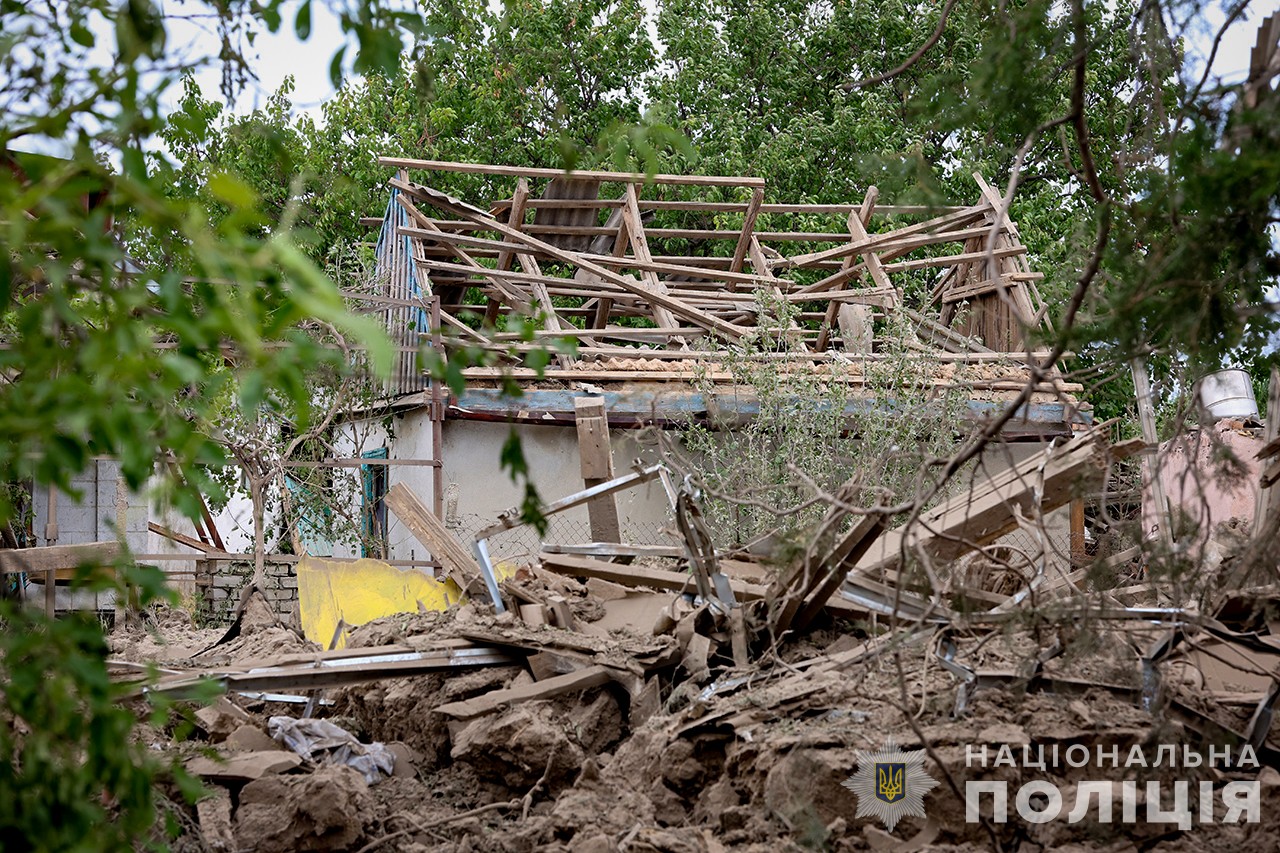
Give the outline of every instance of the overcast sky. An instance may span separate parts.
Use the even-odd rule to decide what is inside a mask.
[[[333,54],[346,43],[338,20],[324,0],[313,2],[312,33],[305,43],[296,38],[294,26],[297,4],[285,4],[286,17],[277,33],[259,32],[254,45],[246,51],[250,66],[259,77],[245,88],[230,107],[242,115],[264,104],[290,74],[296,83],[292,98],[295,112],[307,112],[319,118],[320,106],[335,93],[328,72]],[[206,98],[220,100],[221,69],[217,63],[200,64],[196,60],[219,54],[219,40],[206,22],[170,18],[168,22],[169,46],[177,55],[191,60],[197,82]],[[1238,21],[1229,29],[1214,60],[1212,77],[1228,83],[1239,82],[1246,74],[1259,22],[1267,15],[1280,11],[1280,0],[1254,0],[1248,20]],[[1189,65],[1198,74],[1202,70],[1216,32],[1223,19],[1223,13],[1215,7],[1206,11],[1204,32],[1188,33]],[[65,157],[70,145],[56,141],[28,139],[17,147],[30,147]],[[95,28],[103,62],[111,61],[107,53],[114,44],[114,35],[103,20]],[[181,17],[192,7],[177,0],[167,0],[167,13]],[[181,87],[173,85],[164,96],[171,107],[181,95]],[[652,14],[654,0],[644,2]],[[348,63],[354,51],[354,44],[348,49]],[[488,0],[496,6],[502,0]]]
[[[328,71],[331,58],[344,42],[338,21],[324,3],[314,3],[312,35],[306,43],[300,43],[294,34],[291,16],[276,34],[261,33],[250,55],[251,63],[259,75],[259,81],[249,86],[233,106],[237,112],[247,112],[262,104],[282,83],[288,75],[294,75],[296,86],[293,98],[296,109],[318,114],[319,105],[334,93]],[[1280,10],[1280,0],[1254,2],[1249,20],[1238,21],[1230,28],[1219,49],[1213,65],[1213,76],[1229,83],[1241,81],[1246,75],[1258,24],[1264,17]],[[1221,11],[1215,7],[1206,11],[1207,32],[1190,34],[1188,60],[1195,71],[1201,71],[1211,47],[1214,34],[1224,18]],[[211,35],[184,23],[171,30],[174,43],[192,45],[193,51],[208,55],[217,51],[217,40]],[[197,78],[206,97],[219,97],[219,71],[215,68],[205,68]]]

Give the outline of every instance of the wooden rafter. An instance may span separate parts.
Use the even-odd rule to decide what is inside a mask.
[[[404,170],[454,171],[512,179],[511,194],[481,208],[409,180],[407,171],[391,181],[408,221],[395,231],[409,240],[411,260],[443,293],[441,321],[472,343],[519,352],[530,345],[501,336],[478,335],[453,313],[461,309],[484,310],[488,326],[512,312],[532,314],[539,306],[545,314],[535,337],[541,341],[559,336],[578,338],[584,376],[619,373],[631,359],[685,359],[705,356],[706,347],[698,347],[696,337],[738,341],[760,323],[758,295],[791,306],[790,353],[772,353],[800,364],[828,363],[827,350],[843,351],[841,357],[876,358],[875,318],[901,311],[920,339],[906,343],[922,352],[952,358],[996,356],[994,351],[1024,347],[1026,328],[1045,321],[1025,247],[1004,210],[1004,200],[978,176],[979,201],[973,205],[934,208],[882,204],[874,187],[859,204],[766,204],[764,182],[747,177],[656,175],[593,171],[566,174],[556,170],[394,159],[382,161]],[[688,196],[712,188],[738,191],[744,201],[699,201]],[[786,215],[804,216],[803,230],[759,230],[760,216],[770,213],[769,228],[785,227]],[[729,231],[711,225],[708,214],[741,214],[741,227]],[[903,304],[903,293],[918,293],[923,278],[932,297],[925,305]],[[700,215],[703,221],[663,222],[664,211]],[[826,231],[819,216],[841,217],[840,225]],[[612,359],[613,363],[599,372],[591,360]],[[601,187],[616,186],[615,195],[601,197]],[[660,375],[637,360],[637,369]]]

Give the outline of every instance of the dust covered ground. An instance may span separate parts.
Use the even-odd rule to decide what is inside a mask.
[[[299,760],[268,733],[271,716],[302,717],[303,706],[232,695],[193,713],[193,731],[139,725],[138,736],[200,771],[206,762],[252,762],[256,779],[206,776],[210,797],[189,808],[171,791],[164,795],[182,832],[174,850],[637,851],[924,850],[1280,851],[1280,774],[1270,767],[1236,770],[1152,767],[968,767],[965,755],[984,746],[993,757],[1002,746],[1116,748],[1123,761],[1133,747],[1200,743],[1199,734],[1163,711],[1145,712],[1133,698],[1143,679],[1133,656],[1155,632],[1096,624],[1087,628],[1013,625],[996,632],[954,632],[955,658],[976,669],[1009,677],[969,693],[956,714],[962,678],[939,662],[932,635],[840,669],[813,666],[865,643],[868,625],[829,621],[775,650],[771,663],[740,672],[722,664],[714,681],[697,685],[678,665],[657,676],[659,703],[645,719],[637,719],[634,695],[617,683],[509,706],[463,721],[438,712],[440,706],[534,681],[525,665],[491,666],[328,689],[315,715],[342,727],[363,744],[384,743],[396,753],[394,773],[371,784],[355,769],[324,760]],[[1115,814],[1120,814],[1121,781],[1138,781],[1140,815],[1147,781],[1210,783],[1218,790],[1230,780],[1260,781],[1260,822],[1200,824],[1185,832],[1171,823],[1099,821],[1095,802],[1083,821],[1067,821],[1076,781],[1114,781]],[[252,607],[238,638],[193,657],[216,642],[222,630],[195,630],[180,611],[154,615],[145,630],[118,630],[111,638],[115,658],[198,670],[317,653],[317,647]],[[923,767],[940,784],[925,796],[926,818],[904,817],[890,834],[878,819],[858,816],[858,798],[842,784],[859,767],[858,753],[881,749],[889,738],[905,749],[927,749]],[[348,647],[422,647],[476,633],[514,635],[511,621],[456,608],[448,613],[406,613],[355,629]],[[1045,780],[1064,793],[1063,818],[1034,825],[1013,812],[1014,791],[1032,780]],[[978,779],[1009,782],[1010,818],[996,823],[987,799],[983,822],[966,820],[964,783]],[[1057,642],[1071,649],[1036,670],[1060,684],[1057,692],[1037,689],[1027,667],[1039,650]],[[655,639],[644,632],[613,631],[594,640],[602,654]],[[1240,708],[1217,707],[1225,723],[1240,723]],[[1183,702],[1196,702],[1196,685],[1178,685]]]

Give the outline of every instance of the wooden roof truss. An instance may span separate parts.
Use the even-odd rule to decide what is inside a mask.
[[[578,339],[580,359],[699,358],[698,339],[751,343],[779,304],[790,305],[787,328],[764,348],[801,362],[847,358],[873,358],[883,345],[884,318],[899,313],[915,332],[908,346],[925,353],[983,360],[1025,351],[1030,330],[1046,325],[1046,311],[1016,226],[1005,213],[1003,199],[977,174],[979,197],[973,205],[937,208],[881,204],[874,186],[855,204],[766,203],[765,182],[760,178],[585,172],[384,158],[382,164],[396,169],[383,238],[398,248],[391,261],[388,312],[405,309],[429,295],[439,296],[442,323],[469,343],[507,349],[517,336],[501,332],[499,319],[512,313],[538,318],[537,338],[568,336]],[[434,171],[471,173],[490,187],[511,186],[479,207],[408,179],[408,175]],[[483,338],[473,330],[483,322],[499,330]],[[421,322],[406,322],[408,335],[421,335]],[[396,280],[412,282],[411,293],[397,293]]]

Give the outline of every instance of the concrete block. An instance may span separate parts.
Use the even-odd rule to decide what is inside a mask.
[[[213,578],[213,584],[214,588],[238,588],[244,585],[245,579],[236,575],[218,575]]]

